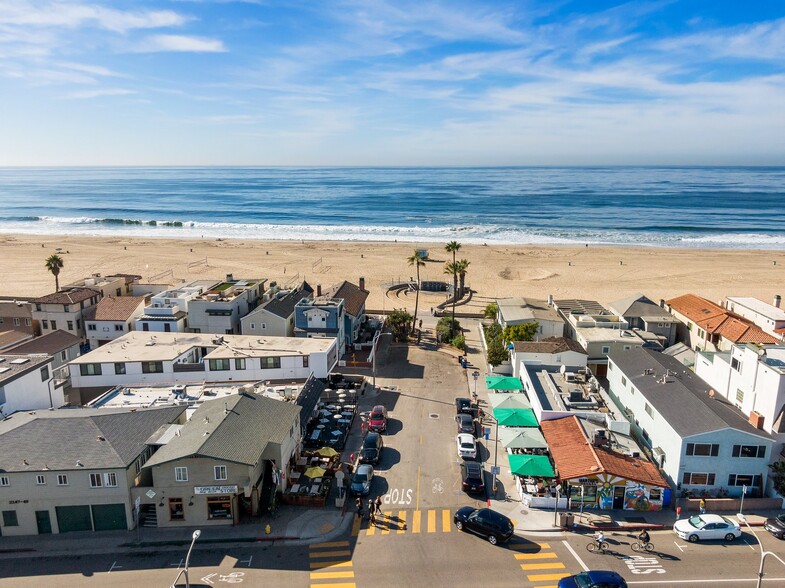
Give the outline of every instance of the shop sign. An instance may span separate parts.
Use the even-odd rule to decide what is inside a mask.
[[[232,494],[236,494],[238,491],[238,485],[233,485],[231,486],[213,486],[195,487],[193,492],[197,495],[211,495]]]

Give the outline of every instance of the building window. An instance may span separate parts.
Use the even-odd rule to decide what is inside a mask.
[[[76,326],[77,330],[81,328],[81,323],[80,319],[77,319],[76,322]]]
[[[266,329],[266,323],[261,323],[261,329],[264,330]]]
[[[610,353],[610,346],[602,346],[602,354],[606,354]]]
[[[102,374],[101,364],[80,364],[80,372],[82,376],[93,376]]]
[[[188,482],[188,472],[187,467],[175,467],[175,482]]]
[[[662,499],[662,489],[660,488],[651,488],[649,492],[649,497],[650,501],[661,501]]]
[[[653,416],[653,414],[652,407],[647,403],[645,403],[645,407],[644,408],[646,413],[651,417]]]
[[[210,371],[226,371],[230,369],[230,362],[228,358],[224,359],[212,359],[208,360],[209,368]]]
[[[20,319],[17,317],[18,318],[14,318],[14,326],[20,326]]]
[[[37,475],[36,476],[36,485],[46,485],[46,479],[45,475],[39,474]]]
[[[711,486],[715,485],[715,473],[696,473],[684,472],[681,483],[689,485],[704,485]]]
[[[51,320],[51,328],[53,331],[58,329],[57,328],[56,320]]]
[[[70,312],[70,306],[68,305],[64,305],[63,308],[66,313]]]
[[[48,329],[49,327],[48,320],[42,320],[42,328],[44,329]]]
[[[171,332],[171,325],[168,323],[164,323],[164,332]]]
[[[68,320],[67,323],[67,328],[69,331],[73,330],[73,322],[72,320]]]
[[[622,386],[626,387],[627,383],[627,381],[625,377],[623,375],[621,378],[621,382]]]
[[[68,359],[68,355],[67,350],[63,350],[60,354],[61,361],[67,361]]]
[[[118,296],[118,297],[122,295],[122,290],[121,288],[117,288],[116,291],[116,296]]]
[[[67,474],[58,474],[57,477],[57,485],[60,486],[65,486],[69,485],[68,481],[68,477]]]
[[[183,498],[169,498],[169,508],[170,520],[175,521],[180,521],[185,520],[184,513],[183,502]]]
[[[115,374],[119,375],[123,375],[126,374],[126,364],[124,363],[115,363],[114,366],[115,370]]]
[[[761,487],[762,479],[762,475],[738,474],[729,474],[728,486],[736,486]]]
[[[163,373],[163,363],[159,361],[150,361],[148,362],[142,362],[142,373]]]
[[[741,371],[741,363],[736,357],[732,357],[731,360],[731,368],[736,371],[739,372]]]
[[[744,391],[741,389],[737,389],[736,396],[736,402],[739,407],[742,405],[744,397]]]
[[[124,325],[122,324],[115,324],[114,326],[114,330],[116,331],[120,331],[120,332],[124,331]]]
[[[49,370],[48,366],[45,366],[40,369],[41,379],[43,381],[45,381],[49,379]]]
[[[11,486],[10,485],[10,478],[7,476],[0,476],[0,486],[5,487]]]
[[[212,520],[215,519],[232,519],[232,511],[231,500],[229,496],[221,496],[219,497],[211,497],[207,498],[208,519]]]
[[[142,330],[146,332],[147,331],[149,331],[149,323],[145,322],[143,322],[142,325]]]
[[[691,456],[718,456],[719,450],[719,444],[687,443],[686,455]]]
[[[103,486],[103,481],[101,473],[92,473],[89,475],[90,481],[90,488],[99,488]]]
[[[255,323],[250,323],[250,328],[251,330],[255,329]]]
[[[245,370],[246,368],[246,362],[245,358],[236,358],[235,361],[235,369],[238,370]]]
[[[91,323],[87,325],[87,330],[90,331],[96,331],[97,329],[97,325],[92,323]]]
[[[305,355],[303,357],[303,367],[309,367],[309,356]]]
[[[750,445],[734,445],[732,455],[733,457],[752,458],[764,458],[766,453],[766,446]]]
[[[25,318],[25,326],[31,326],[31,319],[29,318]]]
[[[104,473],[104,485],[107,487],[117,487],[117,480],[116,473],[112,472]]]
[[[214,476],[216,481],[227,480],[227,470],[226,466],[220,465],[222,466],[214,466]]]
[[[7,511],[2,511],[3,521],[3,525],[7,527],[13,527],[18,526],[18,521],[17,514],[15,510],[11,510]]]
[[[262,357],[260,359],[261,365],[261,369],[280,369],[280,357]]]

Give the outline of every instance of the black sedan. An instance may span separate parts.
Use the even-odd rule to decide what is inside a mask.
[[[470,493],[479,493],[485,491],[484,475],[485,473],[483,466],[477,462],[461,462],[462,476],[462,487],[465,492]]]
[[[781,514],[776,517],[766,519],[763,527],[773,535],[779,539],[785,539],[785,514]]]
[[[462,507],[454,514],[454,523],[459,530],[471,532],[488,540],[493,545],[506,542],[514,535],[514,528],[511,520],[507,517],[499,513],[488,508],[476,509],[472,507]]]
[[[563,578],[558,582],[558,588],[627,588],[627,584],[623,577],[613,571],[589,570],[591,571],[582,572],[576,575]]]

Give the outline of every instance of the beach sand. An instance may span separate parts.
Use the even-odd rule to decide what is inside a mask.
[[[319,283],[324,289],[344,279],[357,284],[362,275],[370,292],[367,309],[413,308],[413,297],[391,298],[385,295],[387,286],[417,275],[405,260],[418,248],[428,249],[430,259],[421,270],[421,280],[451,281],[444,271],[445,261],[452,261],[443,244],[352,242],[201,240],[171,240],[144,238],[1,235],[0,240],[0,296],[40,296],[54,291],[54,278],[43,266],[48,256],[59,251],[65,263],[60,276],[61,285],[95,274],[125,273],[143,275],[142,281],[178,283],[197,279],[222,278],[229,272],[237,279],[261,278],[287,285],[306,279],[314,288]],[[775,294],[785,294],[785,251],[775,251],[638,248],[603,246],[533,246],[463,245],[457,256],[470,261],[466,281],[477,294],[473,307],[498,297],[571,298],[593,299],[605,304],[640,291],[655,301],[693,292],[716,302],[727,296],[755,296],[769,303]],[[425,312],[446,297],[442,293],[421,297],[420,308]]]

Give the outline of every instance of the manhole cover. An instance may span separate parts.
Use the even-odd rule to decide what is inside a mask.
[[[435,413],[430,413],[429,416],[429,418],[433,419],[437,419],[439,418],[439,414]]]

